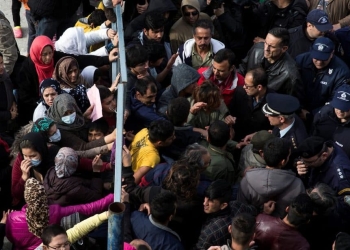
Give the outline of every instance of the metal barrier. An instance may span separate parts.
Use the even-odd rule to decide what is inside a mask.
[[[114,9],[117,19],[116,23],[112,23],[112,28],[118,32],[119,40],[119,56],[117,61],[112,63],[112,80],[114,80],[119,72],[121,74],[120,81],[117,88],[117,101],[116,124],[117,131],[116,134],[115,160],[114,189],[114,202],[121,202],[121,194],[122,162],[122,149],[124,140],[123,139],[124,111],[125,101],[124,94],[125,90],[125,86],[127,83],[127,73],[126,64],[125,49],[122,16],[122,9],[119,3]],[[116,250],[123,249],[123,244],[119,244],[123,241],[123,223],[120,223],[120,219],[118,220],[110,218],[108,226],[109,228],[109,232],[115,232],[108,234],[108,250]],[[116,248],[117,244],[119,246]]]

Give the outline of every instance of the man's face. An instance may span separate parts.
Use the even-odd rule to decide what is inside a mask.
[[[0,75],[4,74],[5,69],[3,59],[4,58],[0,56]]]
[[[329,58],[328,60],[324,61],[318,60],[313,58],[312,60],[314,65],[316,68],[317,69],[322,69],[326,67],[327,67],[331,60],[333,56],[333,53],[332,53]]]
[[[308,36],[312,39],[317,39],[319,37],[323,36],[324,34],[325,33],[320,31],[316,28],[317,27],[311,24],[312,23],[307,23],[307,29],[306,29]]]
[[[281,117],[279,116],[274,116],[266,114],[265,115],[268,119],[270,123],[271,126],[278,126],[282,125]]]
[[[192,25],[197,21],[199,17],[199,13],[195,8],[191,8],[187,6],[185,8],[184,6],[183,13],[183,17],[185,21],[186,22],[191,25]]]
[[[282,46],[281,43],[281,39],[275,37],[269,33],[266,37],[264,47],[264,57],[269,60],[270,59],[275,61],[278,60],[287,49],[289,47],[285,46]]]
[[[211,38],[211,34],[210,29],[204,29],[199,27],[195,29],[194,39],[196,44],[200,51],[201,50],[209,50]]]
[[[141,102],[147,106],[150,106],[154,104],[156,99],[157,91],[153,92],[152,91],[151,84],[150,84],[147,89],[145,94],[143,95],[137,91],[136,94],[136,99],[137,99]]]
[[[248,96],[256,96],[258,94],[259,90],[258,91],[258,86],[254,86],[253,82],[253,78],[251,74],[247,74],[245,77],[245,82],[243,86],[243,87],[245,90]]]
[[[212,65],[213,69],[213,73],[216,80],[222,81],[226,80],[234,69],[234,66],[230,66],[228,60],[222,61],[221,63],[215,62],[215,60],[214,59]]]
[[[342,111],[338,109],[334,108],[334,111],[338,119],[342,119],[347,121],[348,120],[350,119],[350,110],[346,111]]]
[[[101,138],[102,137],[104,137],[104,135],[101,131],[95,130],[89,130],[88,135],[88,140],[89,142],[97,140]]]
[[[144,29],[144,32],[146,36],[149,40],[153,40],[159,42],[161,42],[162,38],[164,34],[164,27],[162,27],[162,28],[154,30],[150,29],[148,30]]]
[[[206,198],[205,196],[203,205],[204,207],[204,212],[207,214],[213,213],[217,212],[221,210],[223,206],[218,199],[216,199],[210,200],[207,196]]]
[[[131,68],[136,74],[144,75],[147,75],[147,71],[149,67],[149,63],[147,60],[146,62],[138,64],[138,65],[135,66],[137,67]]]
[[[102,100],[102,111],[105,113],[114,113],[116,109],[116,100],[113,95],[110,95],[110,96]]]

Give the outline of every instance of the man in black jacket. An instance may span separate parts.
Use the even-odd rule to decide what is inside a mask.
[[[272,127],[269,122],[265,115],[262,111],[262,107],[266,104],[266,94],[275,92],[267,87],[268,81],[266,73],[263,68],[256,68],[247,72],[245,78],[245,82],[244,87],[238,86],[234,92],[232,100],[229,106],[230,114],[234,117],[236,117],[236,122],[234,125],[235,135],[234,140],[239,141],[247,135],[260,130],[270,130]]]
[[[247,71],[259,66],[265,69],[268,77],[268,87],[279,93],[293,95],[299,98],[303,98],[303,87],[296,63],[287,52],[289,41],[289,35],[288,30],[281,28],[274,28],[269,31],[264,43],[256,43],[249,51],[246,58],[244,58],[239,66],[238,72],[245,75]]]

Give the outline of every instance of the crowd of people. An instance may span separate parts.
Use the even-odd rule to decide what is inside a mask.
[[[124,249],[182,250],[246,250],[250,249],[275,250],[350,250],[350,6],[347,0],[247,0],[243,1],[221,0],[89,0],[12,0],[14,28],[0,10],[0,209],[3,213],[0,223],[0,250],[5,236],[15,250],[54,249],[107,249],[109,206],[114,201],[114,168],[116,160],[122,162],[121,201],[124,205],[122,236]],[[119,58],[119,37],[124,37],[127,74],[125,93],[124,128],[116,127],[117,95],[120,75],[112,80],[110,65]],[[15,38],[23,38],[18,13],[22,3],[25,9],[28,26],[28,55],[20,55]],[[115,31],[110,25],[117,21],[113,8],[120,3],[123,9],[123,31]],[[123,130],[123,148],[116,148],[116,129]],[[115,150],[122,150],[122,159],[115,159]]]

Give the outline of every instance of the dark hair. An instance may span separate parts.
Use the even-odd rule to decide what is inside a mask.
[[[188,100],[186,98],[182,97],[178,97],[176,98],[171,100],[168,105],[167,109],[167,113],[168,119],[172,122],[174,126],[182,126],[185,121],[186,123],[190,108],[190,104]]]
[[[196,29],[199,28],[206,29],[210,29],[211,36],[212,35],[214,35],[214,26],[211,20],[204,19],[200,19],[198,20],[194,23],[193,30],[193,35],[197,34],[196,33]]]
[[[216,147],[221,147],[225,146],[230,138],[230,127],[224,122],[220,120],[216,120],[218,121],[214,121],[210,126],[208,131],[208,135],[209,143]]]
[[[250,214],[245,213],[241,213],[233,217],[231,227],[231,237],[234,242],[243,246],[249,244],[254,234],[256,226],[256,221],[255,217]]]
[[[151,29],[152,30],[157,30],[163,28],[164,28],[165,22],[165,20],[162,12],[158,11],[151,11],[145,15],[144,24],[144,28],[147,30]]]
[[[173,125],[170,121],[166,120],[156,120],[151,123],[148,130],[149,135],[149,139],[152,143],[156,143],[158,141],[162,141],[162,142],[166,140],[173,135],[174,131],[174,127]]]
[[[52,224],[54,225],[50,225],[44,228],[42,234],[40,238],[41,238],[43,245],[48,246],[51,242],[52,238],[57,236],[63,234],[67,236],[66,230],[61,226],[60,225]]]
[[[150,62],[155,62],[160,59],[166,57],[166,51],[164,45],[158,42],[151,40],[145,45],[145,47],[148,53],[148,57]]]
[[[105,135],[108,133],[109,126],[107,122],[104,118],[102,118],[95,120],[96,121],[90,123],[88,127],[89,131],[99,131]]]
[[[168,190],[175,194],[179,198],[185,200],[191,200],[197,192],[197,187],[199,182],[200,176],[200,165],[196,162],[189,162],[189,159],[185,158],[174,162],[169,172],[163,181],[163,187]]]
[[[273,168],[277,168],[281,161],[287,159],[290,153],[290,144],[288,140],[281,138],[273,138],[265,143],[263,150],[264,159],[266,163],[266,165]]]
[[[306,194],[300,194],[296,197],[295,197],[289,206],[289,210],[288,213],[287,218],[290,224],[295,225],[293,226],[298,227],[309,222],[313,214],[313,204],[311,198]]]
[[[287,46],[289,45],[290,37],[288,30],[286,28],[282,28],[276,27],[268,31],[270,32],[267,32],[277,38],[281,39],[280,45],[283,46]]]
[[[151,93],[157,93],[157,87],[155,83],[153,78],[149,76],[147,76],[136,80],[135,85],[135,91],[140,93],[142,96],[146,94],[148,88],[149,89],[150,87]]]
[[[337,204],[337,200],[335,191],[325,183],[317,183],[314,187],[307,190],[307,192],[313,203],[314,208],[314,212],[318,215],[322,216],[323,215],[327,215],[334,210]]]
[[[139,45],[137,44],[126,49],[126,63],[127,67],[134,68],[138,65],[144,63],[148,61],[148,57],[147,50],[141,45]]]
[[[3,59],[3,55],[0,51],[0,57],[2,57]]]
[[[95,27],[99,26],[105,22],[107,19],[104,10],[98,9],[97,9],[93,11],[88,18],[88,24],[91,25],[89,24],[93,23]]]
[[[205,197],[206,197],[210,200],[215,200],[213,199],[219,200],[221,204],[226,202],[227,204],[231,200],[232,194],[232,188],[230,183],[224,180],[219,179],[212,182],[206,190],[205,193]]]
[[[267,87],[268,82],[268,78],[265,69],[261,67],[257,67],[250,70],[246,73],[246,75],[251,74],[253,81],[253,85],[255,86],[262,85],[263,87]]]
[[[98,88],[100,96],[101,104],[103,100],[111,96],[112,94],[112,93],[109,88],[105,87],[107,86],[100,85],[95,86]]]
[[[160,193],[154,197],[150,204],[150,207],[152,218],[158,222],[163,223],[164,223],[168,220],[170,216],[175,214],[176,210],[176,204],[177,200],[176,195],[168,191]]]
[[[103,75],[101,70],[97,68],[94,72],[93,81],[94,83],[98,81],[101,76],[102,78],[102,74]],[[96,85],[99,86],[101,85]]]
[[[193,93],[193,99],[197,102],[204,102],[207,104],[206,108],[208,112],[210,112],[220,107],[222,96],[219,88],[213,82],[209,80],[205,80],[200,86],[196,86],[196,87]]]
[[[230,67],[233,66],[236,59],[236,57],[233,51],[225,48],[220,50],[215,54],[214,59],[215,62],[220,63],[226,60],[228,61]]]
[[[203,156],[209,154],[209,152],[206,147],[203,146],[197,143],[193,143],[195,144],[188,145],[183,155],[183,158],[186,158],[189,163],[195,163],[199,164],[200,170],[201,172],[206,169],[205,163],[203,160]]]

